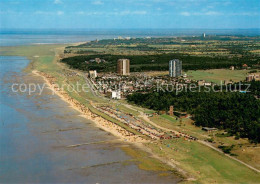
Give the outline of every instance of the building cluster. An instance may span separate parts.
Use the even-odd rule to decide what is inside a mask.
[[[197,82],[201,86],[209,86],[213,83],[208,83],[202,80],[200,81],[193,81],[188,78],[186,74],[182,74],[182,61],[175,59],[169,61],[169,76],[148,76],[144,74],[140,74],[130,75],[130,59],[119,59],[117,62],[117,73],[105,73],[97,75],[97,71],[95,70],[89,71],[89,76],[95,88],[99,90],[99,92],[105,95],[114,99],[121,99],[134,92],[147,92],[153,90],[157,90],[158,84],[161,86],[165,86],[170,84],[173,86],[179,86],[179,87],[193,83]]]
[[[118,36],[117,38],[114,38],[114,40],[130,40],[135,38],[127,37]]]
[[[111,96],[114,99],[120,99],[134,92],[144,92],[142,93],[148,92],[152,90],[157,90],[157,88],[170,84],[174,86],[178,85],[179,86],[186,85],[191,83],[194,82],[187,78],[170,78],[167,76],[147,76],[143,74],[133,75],[132,76],[128,75],[123,75],[109,74],[107,73],[97,78],[92,78],[91,80],[95,87],[95,88],[99,90],[99,92],[107,96]]]
[[[146,91],[151,90],[151,89],[155,84],[155,78],[148,77],[142,76],[120,76],[113,74],[104,74],[100,77],[96,78],[94,78],[91,80],[94,85],[99,91],[100,92],[106,95],[110,94],[111,92],[111,97],[115,99],[119,99],[127,95],[136,91]]]
[[[182,74],[182,61],[175,59],[169,61],[169,76],[148,76],[144,74],[140,73],[132,75],[130,75],[130,59],[119,59],[117,62],[117,73],[107,73],[99,74],[99,78],[96,70],[89,71],[89,76],[93,84],[98,91],[108,97],[114,99],[120,99],[124,98],[128,95],[135,92],[139,92],[143,93],[158,90],[158,85],[160,89],[164,89],[169,90],[168,85],[171,88],[179,88],[186,89],[190,84],[194,84],[200,86],[211,86],[215,84],[204,80],[199,80],[197,81],[189,79],[186,74]],[[253,73],[247,76],[247,81],[253,81],[251,80],[259,81],[260,79],[259,73]],[[232,84],[234,81],[224,81],[224,85]],[[231,69],[235,69],[232,66]],[[171,115],[173,111],[170,111]]]
[[[137,38],[133,38],[128,36],[126,37],[119,36],[116,38],[113,39],[116,40],[129,40],[133,39],[133,40]],[[150,39],[153,37],[147,36],[145,37],[143,38],[145,39]]]

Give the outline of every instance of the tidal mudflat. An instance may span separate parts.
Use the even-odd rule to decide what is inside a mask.
[[[175,183],[180,180],[174,175],[161,176],[159,172],[141,170],[138,166],[136,159],[126,154],[121,148],[124,147],[130,147],[135,150],[131,145],[120,141],[115,137],[106,132],[101,130],[95,126],[94,122],[89,121],[79,116],[79,113],[70,107],[56,95],[53,95],[51,90],[45,87],[40,96],[38,90],[30,95],[26,92],[12,92],[12,84],[27,84],[34,83],[43,86],[44,81],[40,78],[22,71],[30,61],[20,57],[1,57],[0,64],[1,73],[0,76],[1,95],[0,102],[1,115],[0,134],[0,181],[4,183],[9,182],[27,182],[40,183],[44,182],[53,183],[57,182],[112,183]]]

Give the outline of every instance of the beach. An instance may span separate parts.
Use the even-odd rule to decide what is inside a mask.
[[[62,91],[55,85],[54,78],[44,73],[33,70],[32,73],[38,76],[41,76],[52,91],[56,94],[63,100],[67,102],[70,106],[81,113],[81,116],[89,120],[91,120],[100,128],[110,133],[119,138],[123,141],[126,141],[132,143],[136,143],[136,144],[147,141],[136,135],[109,121],[91,112],[88,108],[81,104],[77,101],[69,96],[66,92]]]
[[[1,58],[1,63],[0,68],[4,71],[1,75],[1,118],[0,135],[1,155],[0,159],[1,163],[0,169],[1,171],[0,177],[2,182],[14,182],[18,180],[22,183],[36,183],[40,182],[55,183],[86,183],[119,183],[123,182],[140,183],[144,181],[170,183],[179,181],[178,177],[165,170],[145,170],[139,168],[141,158],[133,157],[127,154],[127,151],[136,154],[142,153],[139,149],[109,132],[104,131],[91,120],[91,114],[86,112],[85,117],[69,103],[64,100],[49,88],[45,88],[40,96],[38,91],[30,95],[25,92],[12,92],[12,84],[24,84],[28,85],[33,83],[43,85],[47,82],[43,78],[34,74],[22,72],[22,71],[30,61],[22,57],[12,57],[6,56]],[[160,173],[168,173],[167,176],[160,176]],[[102,121],[97,117],[92,117],[96,120]]]
[[[41,76],[52,91],[56,94],[63,100],[68,103],[71,107],[81,113],[81,116],[85,118],[94,122],[96,126],[108,132],[117,137],[123,142],[127,142],[132,144],[138,148],[150,154],[153,158],[158,160],[166,164],[176,171],[183,177],[185,177],[185,179],[190,181],[195,180],[193,177],[189,176],[189,174],[185,171],[179,168],[174,160],[168,160],[157,155],[150,149],[142,144],[143,143],[151,142],[151,140],[144,139],[141,137],[132,133],[121,127],[112,122],[109,121],[91,112],[88,108],[81,104],[79,102],[72,98],[65,92],[56,86],[55,82],[55,78],[52,77],[47,74],[40,72],[36,70],[34,70],[31,72],[37,76]]]

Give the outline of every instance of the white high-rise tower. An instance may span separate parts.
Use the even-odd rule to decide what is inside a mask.
[[[170,60],[169,63],[169,73],[170,77],[177,77],[181,76],[182,68],[182,61],[181,61],[178,59],[172,59],[174,60]]]

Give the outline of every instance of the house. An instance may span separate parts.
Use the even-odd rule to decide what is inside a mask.
[[[243,69],[247,69],[248,67],[248,65],[247,64],[243,64],[242,67]]]
[[[89,73],[89,77],[92,78],[96,78],[97,77],[97,73],[96,70],[90,70]]]
[[[260,74],[258,73],[253,73],[251,74],[246,77],[246,81],[250,82],[251,81],[255,80],[256,81],[260,81]]]
[[[234,83],[230,80],[228,81],[229,80],[224,80],[224,85],[228,85]]]
[[[199,80],[198,83],[199,86],[204,86],[205,82],[205,80]]]
[[[203,127],[202,126],[202,130],[209,132],[213,131],[217,131],[219,129],[215,128]]]
[[[210,82],[205,82],[204,85],[207,86],[211,86],[213,84]]]
[[[119,91],[112,91],[112,99],[121,99],[121,92]]]
[[[95,58],[95,62],[98,63],[102,62],[101,61],[101,59],[99,58]]]
[[[205,82],[205,80],[199,80],[198,83],[199,86],[211,86],[213,84],[210,82]]]

